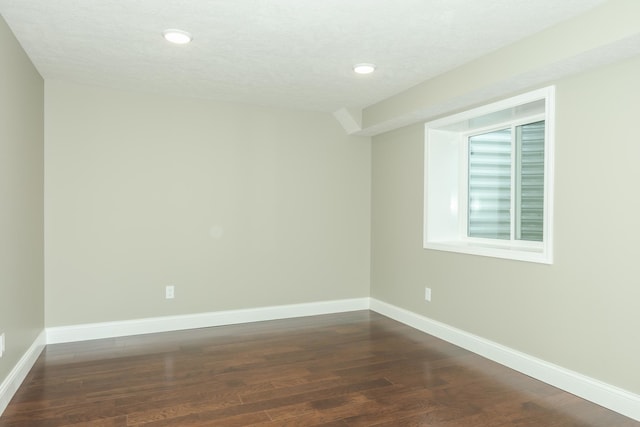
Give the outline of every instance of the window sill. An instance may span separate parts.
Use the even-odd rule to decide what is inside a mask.
[[[444,241],[440,242],[426,242],[423,248],[428,249],[452,252],[506,259],[546,264],[552,264],[552,257],[550,251],[544,248],[535,248],[515,247],[508,245],[493,245],[467,242],[463,241]]]

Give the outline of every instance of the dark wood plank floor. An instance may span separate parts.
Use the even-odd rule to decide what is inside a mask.
[[[358,312],[102,340],[48,346],[0,419],[0,426],[29,427],[85,426],[102,427],[135,426],[153,427],[168,426],[301,426],[349,427],[454,426],[492,427],[511,426],[561,427],[568,426],[640,426],[639,423],[369,311]]]

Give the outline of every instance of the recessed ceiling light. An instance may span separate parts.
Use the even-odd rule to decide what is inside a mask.
[[[353,70],[355,73],[360,74],[369,74],[375,71],[376,67],[375,64],[367,63],[362,63],[354,65]]]
[[[192,39],[191,34],[185,31],[177,29],[168,29],[162,32],[164,38],[168,41],[172,43],[179,44],[185,44],[189,43]]]

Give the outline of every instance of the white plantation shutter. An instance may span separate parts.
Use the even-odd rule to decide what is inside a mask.
[[[544,171],[544,121],[473,135],[468,140],[468,225],[467,233],[469,237],[510,240],[543,241]]]
[[[516,240],[543,241],[544,195],[544,146],[545,122],[541,121],[517,127],[517,157],[516,192],[517,196],[516,215]]]
[[[470,237],[501,239],[510,239],[511,231],[510,211],[511,203],[511,128],[469,137],[469,144],[468,233]]]

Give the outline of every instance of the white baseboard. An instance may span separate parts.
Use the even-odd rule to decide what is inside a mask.
[[[617,387],[561,367],[475,335],[395,306],[372,298],[370,302],[370,309],[419,330],[444,340],[508,367],[626,416],[636,420],[640,421],[640,396]]]
[[[35,363],[46,344],[46,335],[43,330],[0,385],[0,414],[1,416],[18,389]]]
[[[47,328],[47,343],[50,344],[153,333],[254,322],[259,321],[282,319],[369,309],[369,297],[360,298],[266,307],[184,315],[98,323],[55,327]]]

